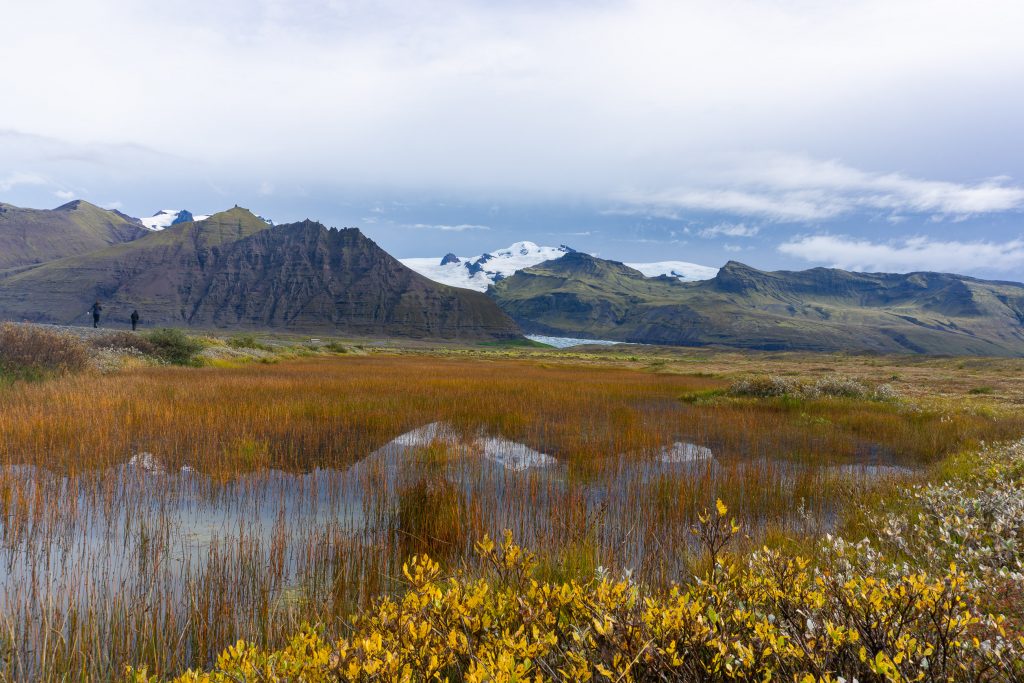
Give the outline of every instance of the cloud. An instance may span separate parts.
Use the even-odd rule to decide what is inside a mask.
[[[720,223],[712,227],[703,229],[698,232],[698,236],[708,239],[714,238],[719,236],[734,237],[752,237],[757,235],[761,229],[757,226],[747,226],[743,224]]]
[[[14,172],[0,177],[0,191],[9,191],[18,186],[25,185],[42,185],[47,183],[46,179],[36,173]]]
[[[477,230],[485,231],[491,229],[489,226],[473,224],[459,224],[455,225],[445,224],[426,224],[418,223],[416,224],[407,224],[405,227],[417,229],[423,229],[436,230],[448,232],[461,232]]]
[[[804,150],[817,157],[857,158],[866,168],[895,169],[924,149],[954,169],[969,161],[978,177],[1020,170],[1018,149],[998,140],[1013,140],[1024,105],[1024,95],[1005,86],[1018,81],[1024,62],[1017,29],[1024,21],[1024,3],[1007,0],[967,3],[938,0],[850,0],[838,3],[690,0],[621,0],[506,3],[462,0],[356,2],[339,0],[227,0],[140,4],[124,0],[54,0],[5,4],[0,63],[20,65],[0,72],[0,91],[18,94],[4,101],[3,125],[84,145],[122,141],[179,154],[204,171],[212,165],[242,186],[330,181],[337,186],[589,192],[601,197],[634,183],[643,188],[731,189],[688,185],[682,175],[708,171],[707,157],[725,150]],[[49,84],[59,82],[76,115],[53,105]],[[175,35],[174,51],[153,49],[153,35]],[[727,203],[730,197],[690,196],[688,204]],[[111,107],[107,93],[117,91],[132,107]],[[159,91],[188,95],[158,98],[152,75],[160,73]],[[820,216],[823,208],[814,202],[797,215]],[[750,189],[743,204],[766,202]],[[768,205],[758,215],[793,212]],[[102,44],[118,44],[119,51],[95,49]],[[43,39],[55,49],[36,50]]]
[[[77,193],[67,190],[58,190],[53,193],[57,198],[62,200],[67,201],[74,199]]]
[[[817,263],[822,263],[839,268],[861,271],[904,271],[927,270],[951,272],[995,272],[1000,273],[1019,272],[1024,265],[1024,239],[1018,238],[1001,242],[979,241],[939,240],[921,236],[917,236],[884,242],[878,242],[841,235],[822,235],[799,236],[777,247],[781,253]]]
[[[716,212],[788,222],[810,222],[826,220],[857,212],[882,212],[895,222],[910,213],[958,219],[975,215],[1016,211],[1024,208],[1024,186],[1012,184],[1006,176],[1000,176],[969,183],[916,178],[897,172],[867,172],[834,160],[817,160],[799,156],[779,155],[760,155],[740,161],[733,167],[710,175],[704,182],[718,185],[709,187],[686,187],[650,192],[634,192],[623,196],[625,201],[658,215],[678,214],[681,210]]]

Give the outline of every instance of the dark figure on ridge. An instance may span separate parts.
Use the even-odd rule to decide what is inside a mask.
[[[137,310],[133,310],[133,311],[130,317],[131,325],[133,331],[135,331],[140,318],[139,314]]]
[[[93,318],[93,324],[94,328],[97,328],[100,320],[101,311],[103,310],[98,300],[91,306],[91,311]]]

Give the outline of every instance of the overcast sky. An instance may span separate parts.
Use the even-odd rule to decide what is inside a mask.
[[[239,204],[281,222],[309,217],[337,226],[359,226],[396,256],[470,255],[523,239],[571,246],[621,260],[686,260],[717,266],[732,258],[765,268],[829,265],[868,270],[944,270],[1024,280],[1024,3],[1013,1],[880,0],[534,1],[523,2],[286,0],[150,3],[127,0],[0,0],[0,202],[47,208],[78,197],[140,216],[171,207],[207,213]]]

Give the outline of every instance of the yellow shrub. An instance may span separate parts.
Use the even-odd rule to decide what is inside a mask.
[[[284,650],[269,653],[243,641],[225,650],[211,673],[187,672],[176,681],[418,681],[445,680],[510,682],[531,680],[624,681],[790,680],[804,683],[856,678],[861,681],[967,680],[1020,680],[1022,644],[1003,637],[1000,620],[977,613],[963,574],[953,567],[941,576],[890,571],[864,572],[854,556],[863,546],[839,545],[833,562],[815,568],[808,560],[763,549],[742,565],[719,557],[705,577],[662,593],[649,591],[625,577],[616,579],[600,573],[590,581],[540,582],[535,579],[536,557],[515,544],[509,531],[499,545],[486,537],[476,545],[486,569],[481,576],[444,576],[438,564],[426,556],[415,557],[402,568],[409,588],[399,597],[381,599],[355,620],[347,637],[330,640],[316,628],[305,627]],[[725,506],[720,503],[703,523],[733,531]],[[128,681],[148,682],[145,671],[128,671]]]

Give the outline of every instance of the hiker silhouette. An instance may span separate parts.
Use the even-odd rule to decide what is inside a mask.
[[[137,310],[133,310],[130,317],[131,325],[133,331],[135,331],[140,318],[140,316]]]
[[[98,327],[102,310],[103,310],[98,300],[91,306],[91,311],[93,318],[93,323],[94,329]]]

